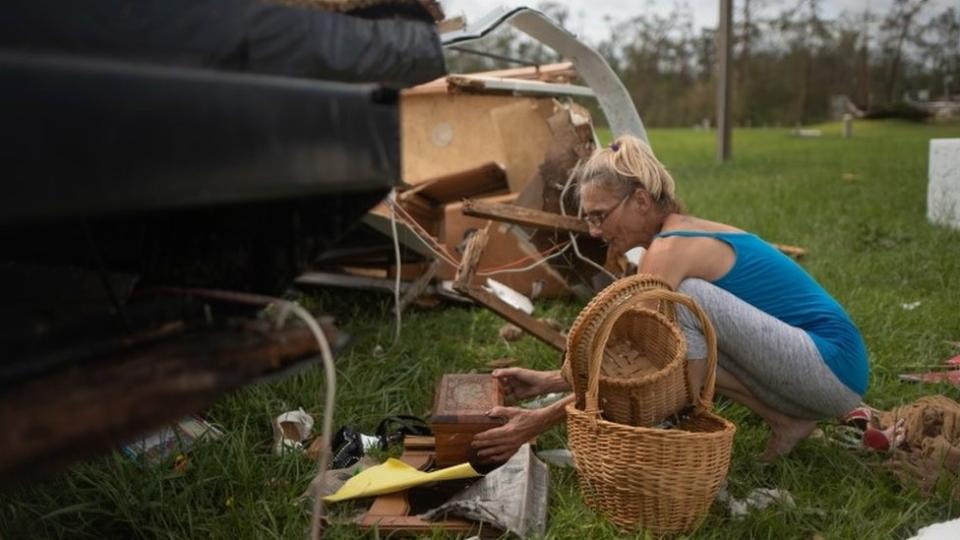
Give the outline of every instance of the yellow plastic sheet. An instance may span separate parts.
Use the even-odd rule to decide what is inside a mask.
[[[462,464],[427,473],[418,470],[397,459],[391,458],[382,464],[366,469],[350,479],[335,494],[322,498],[326,502],[336,502],[356,498],[366,497],[394,492],[437,481],[462,479],[480,476],[468,462]]]

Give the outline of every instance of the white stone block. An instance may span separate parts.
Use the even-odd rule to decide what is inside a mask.
[[[930,139],[927,217],[930,222],[941,225],[945,225],[960,230],[960,137],[951,139]]]

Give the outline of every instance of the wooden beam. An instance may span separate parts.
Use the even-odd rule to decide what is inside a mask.
[[[414,187],[399,194],[400,201],[405,201],[414,195],[420,195],[434,204],[441,205],[454,202],[469,197],[508,193],[509,189],[505,168],[501,164],[494,162],[488,162],[476,167],[447,174],[437,177],[424,180]]]
[[[463,214],[470,216],[491,219],[498,221],[537,228],[584,234],[589,234],[589,228],[585,221],[573,216],[567,216],[526,208],[521,206],[497,203],[474,199],[468,199],[463,202]]]
[[[557,330],[527,314],[514,308],[501,300],[494,294],[478,286],[457,287],[457,290],[495,313],[509,322],[517,326],[559,351],[564,351],[566,347],[566,340]]]
[[[399,305],[394,307],[394,311],[398,310],[402,313],[404,309],[427,289],[431,281],[436,276],[440,262],[435,260],[422,275],[417,278],[407,289],[400,300]]]
[[[73,461],[107,451],[138,435],[209,407],[222,394],[260,377],[282,371],[317,355],[317,343],[307,327],[296,324],[276,332],[260,322],[226,328],[193,330],[172,338],[120,352],[37,377],[0,393],[0,486],[21,479],[33,478],[61,469]],[[329,342],[335,343],[337,337],[324,327]]]

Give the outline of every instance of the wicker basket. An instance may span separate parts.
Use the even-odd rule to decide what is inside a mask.
[[[658,278],[648,275],[638,275],[617,281],[599,293],[580,314],[570,331],[563,371],[574,390],[579,408],[584,409],[588,368],[591,356],[599,350],[605,354],[600,374],[600,398],[603,417],[614,422],[638,426],[652,426],[684,409],[694,402],[686,375],[686,343],[676,323],[676,312],[672,302],[660,302],[658,311],[641,308],[625,311],[614,323],[610,339],[602,346],[596,338],[601,325],[615,308],[641,292],[654,288],[669,290],[669,286]]]
[[[590,507],[624,529],[644,528],[656,534],[689,532],[696,528],[708,511],[729,469],[735,425],[711,412],[717,365],[716,340],[712,326],[702,310],[688,296],[665,290],[649,290],[637,294],[613,309],[601,325],[596,338],[602,346],[609,338],[618,317],[643,302],[652,299],[671,301],[688,306],[700,319],[704,327],[709,352],[706,377],[702,391],[691,415],[671,430],[625,425],[603,420],[600,416],[598,396],[600,388],[601,348],[596,349],[590,360],[585,409],[569,404],[566,409],[569,442],[574,458],[583,497]]]

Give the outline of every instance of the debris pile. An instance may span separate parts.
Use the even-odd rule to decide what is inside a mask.
[[[529,298],[589,297],[613,277],[603,266],[607,259],[605,245],[589,236],[586,224],[577,217],[578,203],[569,181],[571,168],[595,149],[595,137],[589,112],[581,105],[558,97],[574,95],[585,87],[568,84],[577,78],[570,62],[551,65],[445,77],[405,91],[401,96],[402,186],[367,214],[362,227],[343,243],[344,248],[327,252],[317,260],[313,271],[299,277],[297,284],[379,289],[398,292],[400,311],[412,303],[430,304],[432,296],[481,303],[519,327],[562,349],[563,338],[555,329],[529,316]]]

